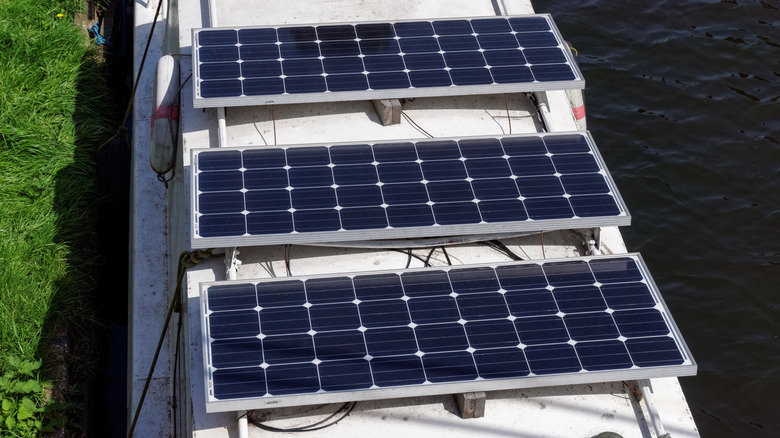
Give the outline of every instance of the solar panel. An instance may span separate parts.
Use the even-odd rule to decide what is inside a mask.
[[[452,393],[689,375],[696,373],[696,366],[639,254],[390,271],[206,283],[200,284],[207,406],[209,412]]]
[[[502,232],[532,232],[544,230],[630,225],[630,218],[589,133],[577,132],[502,136],[415,140],[388,142],[237,148],[197,149],[193,151],[191,247],[239,246],[422,237]]]
[[[584,81],[566,45],[550,16],[545,15],[384,22],[193,29],[194,107],[212,107],[476,94],[584,88]]]

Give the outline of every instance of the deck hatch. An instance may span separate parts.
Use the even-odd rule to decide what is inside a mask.
[[[639,254],[622,255],[357,273],[204,283],[200,285],[207,406],[209,412],[502,389],[627,380],[696,374],[696,365]]]
[[[194,107],[212,107],[416,97],[521,92],[584,88],[584,80],[550,15],[525,15],[521,16],[405,21],[193,29]]]
[[[192,247],[244,246],[289,243],[308,243],[492,233],[520,233],[547,230],[630,225],[630,217],[589,132],[558,133],[415,140],[388,142],[206,149],[195,149],[193,153],[192,192]]]

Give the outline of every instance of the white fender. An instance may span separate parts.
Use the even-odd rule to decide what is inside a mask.
[[[577,129],[582,131],[587,130],[585,105],[584,102],[584,91],[580,89],[575,90],[566,90],[566,93],[569,100],[577,128]],[[576,49],[572,48],[570,44],[566,42],[567,46],[572,51],[575,56],[575,63],[577,54]]]
[[[160,58],[157,64],[154,90],[153,111],[151,119],[150,163],[153,170],[160,175],[171,171],[175,162],[176,146],[178,138],[179,116],[180,112],[178,95],[180,86],[179,64],[172,55],[165,55]]]
[[[577,128],[577,129],[582,131],[587,130],[586,115],[583,94],[583,90],[575,89],[577,90],[566,90],[566,93],[569,100]]]

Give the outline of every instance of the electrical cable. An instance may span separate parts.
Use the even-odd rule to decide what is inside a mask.
[[[531,258],[529,254],[524,250],[522,246],[518,246],[518,249],[523,252],[524,256],[526,257],[525,260],[531,260]]]
[[[498,247],[506,254],[511,258],[516,261],[519,260],[523,260],[523,259],[512,251],[502,242],[498,240],[493,240],[494,244]]]
[[[425,266],[431,266],[429,262],[436,249],[437,248],[432,248],[429,252],[425,260]]]
[[[412,119],[405,111],[401,110],[401,115],[411,124],[418,130],[423,133],[430,138],[434,138],[434,136],[429,133],[425,130],[419,125],[415,122]]]
[[[274,145],[277,145],[276,125],[275,118],[275,105],[271,105],[271,111],[273,128],[274,140]]]
[[[451,266],[452,264],[451,260],[446,250],[446,247],[442,246],[441,249],[443,253],[448,264],[449,265]]]
[[[512,127],[510,113],[509,114],[508,96],[506,92],[505,95],[505,104],[506,108],[507,118],[509,129],[509,133],[511,136],[512,132]]]
[[[398,252],[408,255],[410,258],[413,257],[418,260],[424,263],[426,267],[429,266],[426,261],[426,260],[419,256],[413,253],[411,248],[407,249],[397,249],[393,248],[392,250]],[[408,262],[406,268],[410,267],[409,266],[409,263]],[[410,263],[411,259],[409,259]]]
[[[510,256],[504,252],[502,248],[501,248],[493,242],[492,241],[490,242],[485,242],[484,244],[497,251],[500,252],[508,257]]]
[[[282,247],[283,255],[283,259],[285,266],[287,276],[291,276],[290,261],[290,254],[292,245],[290,244],[283,244]]]
[[[286,253],[287,254],[286,261],[286,269],[289,277],[291,274],[291,260],[292,244],[287,244],[287,248]]]
[[[247,419],[254,425],[263,430],[273,432],[284,432],[288,433],[293,432],[307,432],[320,430],[332,426],[336,424],[345,418],[351,413],[357,402],[346,402],[338,410],[326,418],[310,425],[291,428],[279,428],[267,425],[250,417]],[[332,419],[341,413],[341,416],[329,423],[324,424]]]
[[[491,248],[505,255],[511,259],[515,261],[520,260],[524,260],[512,251],[502,243],[496,240],[489,241],[485,241],[480,243]]]

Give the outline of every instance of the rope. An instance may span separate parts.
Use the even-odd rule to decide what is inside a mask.
[[[130,140],[127,135],[126,123],[129,118],[133,104],[135,95],[140,81],[140,77],[144,67],[145,61],[147,56],[154,30],[156,26],[163,2],[163,0],[157,0],[159,1],[146,44],[142,58],[132,91],[124,117],[116,133],[110,138],[98,147],[98,152],[106,145],[116,138],[123,135],[128,145],[131,144]]]
[[[96,44],[100,46],[105,44],[109,46],[112,46],[111,42],[105,39],[100,33],[99,22],[96,21],[92,26],[87,29],[90,31],[95,39]]]
[[[132,437],[141,410],[151,381],[168,328],[174,311],[181,312],[181,301],[182,281],[187,269],[195,266],[207,258],[212,257],[212,253],[213,249],[197,250],[191,252],[187,251],[181,253],[178,264],[176,288],[170,303],[163,328],[161,332],[157,346],[144,386],[142,393],[135,411],[133,419],[128,432],[128,438]]]
[[[179,358],[181,335],[183,312],[179,312],[178,315],[176,340],[174,356],[172,388],[172,398],[171,408],[173,420],[173,436],[175,437],[179,436],[177,432],[178,424],[177,413],[178,405],[177,398],[178,394],[177,383],[179,379]]]
[[[174,132],[174,128],[172,124],[169,124],[171,138],[173,142],[173,158],[170,169],[160,172],[156,172],[158,181],[162,182],[167,190],[169,188],[168,184],[175,176],[176,159],[178,151],[178,138],[179,140],[178,132]],[[179,87],[176,94],[176,101],[175,106],[180,109],[181,106],[181,91],[185,85],[193,75],[191,73]],[[165,176],[170,173],[169,177]]]

